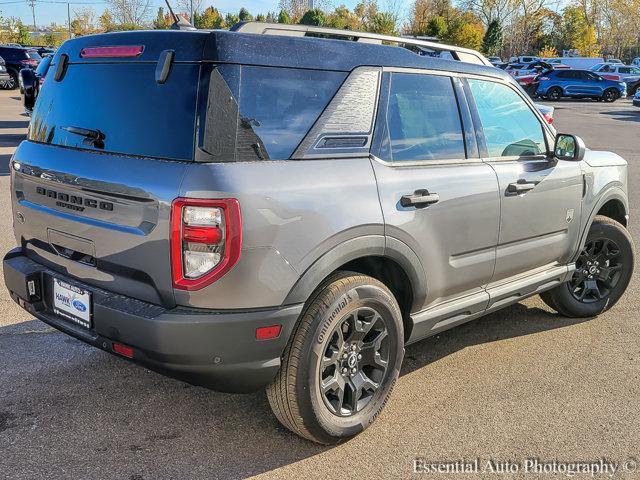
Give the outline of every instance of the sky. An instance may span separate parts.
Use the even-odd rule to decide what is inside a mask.
[[[203,6],[213,5],[224,14],[231,12],[236,13],[244,5],[252,14],[265,13],[278,10],[278,0],[203,0]],[[67,2],[63,0],[35,0],[36,23],[40,26],[48,25],[54,22],[61,25],[67,23]],[[20,18],[24,24],[33,25],[31,8],[27,0],[0,0],[0,17],[13,17]],[[100,15],[106,7],[106,3],[102,0],[69,0],[72,19],[74,9],[80,9],[87,6],[93,8],[96,12],[96,17]],[[359,0],[329,0],[336,5],[343,4],[351,8],[357,4]],[[153,18],[159,6],[164,6],[164,0],[151,0]],[[401,4],[406,2],[408,10],[412,0],[401,0]],[[172,6],[176,6],[177,0],[169,0]],[[384,6],[384,0],[379,3]]]

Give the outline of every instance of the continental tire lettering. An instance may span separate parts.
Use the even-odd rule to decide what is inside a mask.
[[[322,327],[319,334],[317,338],[317,343],[320,344],[324,343],[325,336],[330,327],[334,320],[343,309],[352,301],[352,297],[347,293],[340,299],[328,318],[323,322]]]

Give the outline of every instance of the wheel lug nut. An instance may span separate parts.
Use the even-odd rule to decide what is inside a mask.
[[[342,356],[343,359],[347,359],[348,356],[345,352]]]
[[[342,373],[344,374],[348,373],[348,369],[346,367],[342,369]]]
[[[351,373],[354,373],[355,374],[357,370],[355,367],[351,369]]]
[[[357,347],[355,346],[357,345],[353,344],[351,346],[351,350],[354,351],[355,351]]]
[[[362,355],[360,354],[358,354],[357,359],[360,360],[362,359]]]

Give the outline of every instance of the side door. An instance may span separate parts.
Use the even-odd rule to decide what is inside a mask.
[[[416,253],[426,273],[427,289],[423,311],[462,297],[468,297],[467,312],[476,313],[486,309],[488,297],[484,288],[493,274],[499,222],[499,201],[497,180],[492,168],[480,160],[470,114],[459,79],[438,72],[426,73],[398,69],[384,73],[372,158],[384,218],[387,243],[402,242]],[[437,321],[437,315],[422,315],[422,319],[416,322],[412,338],[424,336]]]
[[[604,90],[603,85],[602,76],[599,75],[592,72],[582,71],[584,72],[579,72],[582,78],[583,90],[585,94],[596,96],[601,96]]]
[[[501,203],[501,218],[495,270],[491,283],[501,282],[516,276],[542,268],[566,265],[570,260],[578,241],[583,190],[583,176],[578,162],[558,160],[551,154],[553,137],[533,105],[509,83],[470,78],[465,81],[470,95],[470,102],[479,131],[479,147],[485,162],[493,168],[498,178]]]

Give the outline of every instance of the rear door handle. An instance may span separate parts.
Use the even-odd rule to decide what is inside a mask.
[[[401,207],[410,207],[423,208],[429,205],[437,203],[440,199],[439,195],[435,193],[429,193],[429,191],[425,189],[416,190],[412,195],[403,195],[400,200]]]
[[[527,192],[534,189],[538,182],[528,182],[525,180],[519,180],[514,183],[510,183],[507,188],[507,193],[514,194],[519,194]]]

